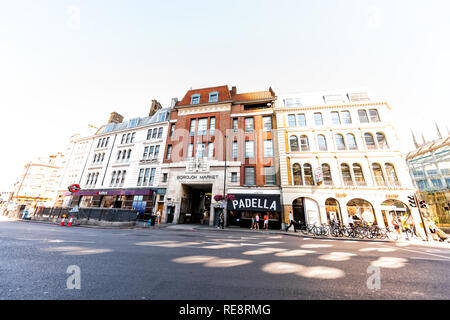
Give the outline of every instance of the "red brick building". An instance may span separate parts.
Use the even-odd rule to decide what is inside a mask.
[[[189,90],[182,99],[176,103],[170,117],[170,125],[162,171],[167,188],[167,193],[163,217],[176,223],[202,223],[213,225],[217,223],[218,216],[224,209],[224,203],[217,198],[226,195],[232,195],[227,204],[226,221],[228,225],[250,226],[251,217],[257,214],[261,217],[261,228],[264,214],[269,215],[271,228],[280,228],[280,199],[277,157],[277,148],[273,110],[273,103],[276,97],[272,89],[265,91],[245,93],[238,93],[235,86],[230,91],[227,85],[215,87]]]

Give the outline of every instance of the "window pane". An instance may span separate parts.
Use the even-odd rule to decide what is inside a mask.
[[[172,149],[172,145],[168,145],[166,160],[170,160],[171,156]]]
[[[151,139],[152,131],[152,129],[149,129],[147,133],[147,138],[145,139],[150,140]],[[122,144],[123,142],[123,136],[122,138]]]
[[[254,185],[255,183],[255,168],[253,167],[246,167],[245,170],[245,184],[248,185]]]
[[[292,170],[294,185],[301,185],[303,184],[302,179],[302,175],[301,166],[297,163],[292,166]]]
[[[340,134],[336,134],[335,137],[337,150],[346,150],[345,142],[343,137],[344,136]]]
[[[236,132],[237,132],[238,128],[238,119],[234,118],[233,121],[233,131]]]
[[[347,143],[349,150],[357,150],[358,148],[356,142],[355,137],[354,135],[349,133],[350,134],[346,134],[347,139]]]
[[[325,185],[333,185],[333,183],[330,166],[327,164],[322,164],[322,169],[323,181]]]
[[[292,152],[296,152],[299,151],[299,147],[298,140],[297,136],[291,136],[290,139],[290,147]]]
[[[309,151],[309,141],[307,136],[306,135],[302,135],[300,138],[301,148],[302,151]]]
[[[237,172],[232,172],[231,175],[231,182],[235,182],[239,181],[237,179]]]
[[[253,158],[254,156],[254,141],[246,141],[245,144],[245,157],[248,158]]]
[[[379,148],[382,149],[389,149],[389,147],[386,140],[385,135],[382,133],[376,133],[377,140]]]
[[[195,135],[196,119],[191,119],[190,124],[190,136],[191,136]]]
[[[188,160],[190,158],[192,158],[193,146],[193,144],[188,144],[187,155]]]
[[[366,110],[360,109],[362,110],[358,110],[358,115],[361,123],[368,123],[369,121],[368,119]]]
[[[197,143],[196,148],[195,157],[198,158],[203,158],[205,155],[205,143]]]
[[[214,135],[215,131],[215,117],[211,117],[210,119],[210,123],[209,130],[210,130],[209,135]]]
[[[378,113],[377,109],[369,109],[369,113],[371,122],[380,122],[379,114]]]
[[[351,118],[350,112],[348,111],[342,111],[341,113],[342,119],[342,123],[345,124],[350,124],[352,123]]]
[[[212,143],[208,143],[208,158],[212,159],[213,158],[214,148],[214,144]]]
[[[264,157],[273,157],[273,145],[272,140],[265,140],[264,143]]]
[[[314,185],[314,182],[312,168],[310,164],[306,163],[305,165],[304,163],[304,175],[305,185]]]
[[[297,117],[297,122],[298,126],[306,126],[306,121],[305,114],[298,114]]]
[[[238,145],[237,141],[233,141],[232,150],[232,156],[233,158],[237,158],[238,154]]]
[[[264,167],[264,173],[265,181],[265,185],[275,185],[275,172],[274,167]]]
[[[327,151],[327,145],[325,136],[320,134],[319,136],[318,134],[317,140],[318,138],[318,142],[319,150],[322,151]]]
[[[389,163],[386,163],[385,166],[386,172],[389,182],[392,186],[400,186],[400,184],[396,174],[395,169],[393,165]]]
[[[323,123],[322,114],[320,113],[314,113],[315,126],[316,125],[323,125]]]
[[[162,138],[163,130],[163,128],[159,128],[158,133],[158,139]]]
[[[353,170],[355,181],[358,186],[366,186],[365,178],[364,177],[361,166],[358,164],[353,164]]]
[[[156,139],[157,138],[158,130],[159,129],[155,128],[153,130],[152,139]]]
[[[160,144],[159,146],[158,144],[155,148],[154,158],[157,159],[159,155]]]
[[[343,180],[345,186],[350,186],[354,185],[351,175],[350,169],[348,165],[346,164],[341,164],[341,169]]]
[[[295,115],[291,114],[289,115],[288,116],[288,126],[291,127],[295,127],[296,125],[296,119]]]
[[[250,132],[254,130],[254,123],[253,118],[245,118],[245,130],[246,132]]]
[[[376,182],[378,186],[386,186],[386,181],[381,167],[378,163],[374,163],[373,165],[372,163],[372,167]]]
[[[207,125],[207,118],[200,118],[198,124],[198,135],[206,135]]]
[[[370,149],[377,149],[375,142],[373,138],[372,134],[368,133],[365,133],[364,136],[367,148]]]
[[[333,111],[335,112],[331,112],[331,116],[332,124],[340,124],[340,119],[339,112]]]
[[[263,131],[271,131],[272,129],[272,117],[268,116],[264,117],[263,118]]]

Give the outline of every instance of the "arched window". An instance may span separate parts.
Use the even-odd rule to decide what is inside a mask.
[[[121,184],[123,184],[125,180],[126,170],[124,170],[122,176]]]
[[[303,184],[302,177],[302,172],[300,164],[296,163],[292,166],[293,181],[295,186],[296,185],[301,185]]]
[[[366,110],[362,109],[360,109],[359,111],[358,109],[358,114],[360,122],[363,123],[368,123],[369,121]]]
[[[373,171],[376,182],[378,186],[386,186],[386,181],[383,173],[382,168],[379,163],[373,163],[372,166]]]
[[[377,147],[375,143],[374,139],[371,133],[365,133],[364,135],[365,141],[367,148],[373,150],[373,149],[377,149]]]
[[[330,166],[329,164],[323,164],[321,165],[323,178],[324,185],[333,185],[333,183]]]
[[[118,171],[117,177],[115,183],[118,184],[120,182],[122,171]]]
[[[129,143],[130,141],[131,133],[128,133],[126,139],[126,143]]]
[[[360,224],[360,223],[377,225],[378,224],[376,219],[375,212],[372,205],[367,201],[363,199],[351,199],[347,204],[347,208],[348,216],[352,216],[353,220],[355,224]]]
[[[340,224],[342,224],[342,222],[340,208],[339,202],[336,199],[332,198],[328,198],[325,202],[325,208],[327,215],[328,224],[330,224],[331,226],[332,220]]]
[[[317,137],[319,149],[321,151],[327,151],[327,146],[326,137],[324,135],[320,134]]]
[[[351,124],[352,122],[350,112],[346,110],[347,111],[343,111],[341,112],[342,118],[342,123],[345,124]]]
[[[337,150],[346,150],[346,148],[344,138],[342,134],[336,134],[335,136],[336,146]]]
[[[353,172],[356,184],[359,186],[366,186],[366,182],[364,177],[361,165],[357,163],[354,163],[353,166]]]
[[[349,165],[344,163],[342,164],[341,165],[341,171],[343,179],[344,185],[347,186],[352,186],[354,185],[351,174]]]
[[[380,122],[379,114],[378,113],[377,109],[369,109],[369,114],[371,122]]]
[[[349,133],[347,134],[346,135],[347,143],[349,150],[358,150],[358,149],[355,137],[353,134]]]
[[[304,175],[305,185],[314,185],[314,181],[313,176],[312,167],[309,163],[305,163],[303,166],[304,171]]]
[[[376,134],[378,145],[378,147],[381,149],[389,149],[389,147],[384,134],[379,132],[377,133]]]
[[[334,111],[333,112],[332,110],[331,115],[332,124],[338,125],[341,124],[339,113],[340,112]]]
[[[390,184],[392,186],[400,186],[399,180],[398,180],[394,166],[390,163],[386,163],[385,166],[386,173]]]
[[[300,137],[301,151],[307,151],[311,150],[309,148],[309,141],[307,136],[305,135],[301,135]]]
[[[294,135],[290,137],[290,147],[292,152],[294,152],[299,151],[299,147],[298,140],[297,136]]]

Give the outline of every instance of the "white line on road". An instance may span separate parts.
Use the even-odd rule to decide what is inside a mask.
[[[420,254],[433,256],[445,259],[446,261],[450,261],[450,257],[434,254],[422,251],[420,251],[409,249],[398,247],[396,248],[391,246],[383,245],[381,246],[403,250],[418,253]]]

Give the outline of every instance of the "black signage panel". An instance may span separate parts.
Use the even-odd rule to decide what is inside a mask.
[[[234,194],[234,200],[228,200],[228,204],[227,209],[234,211],[270,211],[281,212],[280,195],[266,194]]]

